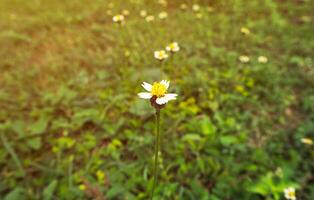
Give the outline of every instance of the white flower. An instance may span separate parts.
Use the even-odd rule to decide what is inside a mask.
[[[187,4],[181,4],[180,7],[182,10],[186,10],[187,8]]]
[[[312,145],[313,145],[313,140],[309,138],[302,138],[301,141],[303,144]]]
[[[258,59],[259,64],[260,63],[264,63],[263,64],[268,62],[268,61],[267,57],[263,56],[259,56]]]
[[[250,33],[250,30],[248,28],[244,27],[243,26],[240,30],[242,34],[247,35],[251,34]]]
[[[166,19],[168,17],[168,13],[164,11],[162,12],[160,12],[158,16],[160,19]]]
[[[198,4],[194,4],[192,7],[192,10],[196,12],[200,10],[200,6]]]
[[[174,42],[170,43],[167,47],[166,45],[166,50],[170,52],[177,52],[181,49],[180,48],[177,42]]]
[[[124,16],[128,16],[130,13],[130,11],[125,9],[125,10],[122,11],[122,13]]]
[[[296,188],[289,187],[285,189],[284,190],[284,194],[286,199],[291,200],[296,200],[295,189]]]
[[[202,13],[196,13],[196,15],[195,15],[197,19],[202,19],[203,17]]]
[[[112,20],[114,20],[112,21],[116,23],[120,23],[124,22],[125,18],[124,15],[119,14],[114,16],[113,16]]]
[[[168,2],[165,0],[158,0],[158,4],[162,5],[163,6],[167,6]]]
[[[142,17],[146,17],[147,15],[147,11],[145,10],[141,10],[140,13],[141,18]]]
[[[177,96],[177,94],[173,93],[166,93],[168,88],[169,88],[170,82],[166,80],[163,80],[159,82],[154,82],[153,85],[149,84],[150,83],[143,82],[142,86],[147,92],[138,93],[138,95],[140,98],[147,99],[151,99],[152,103],[155,103],[159,105],[163,105],[167,103],[167,102],[171,100],[175,100]]]
[[[156,59],[161,61],[167,58],[168,58],[168,53],[167,55],[166,51],[162,50],[158,51],[156,51],[154,52],[154,56]]]
[[[146,16],[145,20],[148,22],[154,21],[155,19],[156,18],[152,15],[147,15],[149,16]]]
[[[243,55],[239,57],[239,61],[243,63],[248,63],[250,60],[251,59],[247,56]]]

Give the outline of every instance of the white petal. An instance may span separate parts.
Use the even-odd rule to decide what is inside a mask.
[[[143,92],[142,93],[138,93],[138,96],[141,98],[146,99],[150,99],[152,97],[151,93]]]
[[[142,83],[142,87],[146,90],[150,92],[152,88],[152,85],[148,83],[144,82]]]
[[[166,104],[168,101],[166,97],[166,96],[162,97],[156,99],[156,103],[160,105]]]
[[[177,96],[177,94],[173,93],[168,93],[170,94],[166,94],[165,97],[166,97],[168,101],[173,100],[175,100]]]
[[[163,84],[166,88],[167,90],[169,88],[170,82],[166,80],[163,80],[159,83]]]

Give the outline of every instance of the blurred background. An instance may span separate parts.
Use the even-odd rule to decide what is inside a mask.
[[[286,199],[284,189],[290,187],[296,189],[296,198],[304,200],[314,199],[314,151],[313,147],[314,129],[314,38],[313,13],[314,5],[312,0],[207,0],[167,0],[62,0],[0,0],[0,199],[9,200],[78,200],[82,199],[117,200],[148,199],[152,184],[154,141],[154,111],[147,101],[138,98],[137,93],[143,91],[140,84],[145,81],[150,83],[164,79],[170,80],[170,92],[179,93],[178,99],[169,103],[162,111],[161,122],[162,148],[159,166],[160,175],[155,200],[272,200]],[[171,54],[162,63],[154,58],[154,51],[164,49],[170,42],[178,42],[181,51]],[[112,17],[122,13],[126,19],[121,23],[114,23]]]

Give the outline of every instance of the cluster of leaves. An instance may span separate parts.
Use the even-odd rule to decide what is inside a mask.
[[[121,0],[113,1],[99,0],[86,3],[74,0],[62,1],[45,1],[0,0],[0,67],[2,71],[0,82],[0,198],[7,200],[38,199],[147,199],[152,185],[154,112],[149,103],[138,99],[136,95],[142,81],[150,82],[162,79],[171,79],[171,88],[180,95],[178,101],[172,102],[162,110],[162,150],[159,162],[160,172],[160,182],[156,191],[156,199],[189,199],[193,200],[246,199],[283,199],[283,189],[287,187],[297,188],[297,198],[310,199],[314,197],[313,176],[314,146],[302,144],[300,139],[304,137],[314,138],[314,109],[313,26],[311,26],[313,6],[310,1],[281,1],[277,0],[253,1],[240,0],[234,1],[181,1]],[[177,41],[181,47],[180,51],[161,64],[153,58],[153,51],[164,48],[165,43]],[[125,25],[112,24],[112,14],[117,14],[129,10]],[[144,10],[156,19],[149,22],[139,14]],[[250,62],[241,63],[238,58],[242,55],[250,56]],[[159,12],[168,12],[168,17],[164,19],[157,18]],[[258,56],[267,56],[268,62],[264,63],[258,62]],[[243,26],[250,30],[249,34],[240,33]],[[198,4],[200,9],[192,9],[193,4]],[[182,2],[187,6],[182,9]]]

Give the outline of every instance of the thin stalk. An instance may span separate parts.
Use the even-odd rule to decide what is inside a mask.
[[[154,191],[157,184],[158,172],[158,156],[160,141],[160,109],[156,109],[156,120],[155,124],[156,128],[155,151],[155,155],[154,172],[154,179],[152,191],[151,197],[150,199],[152,200],[154,195]]]

